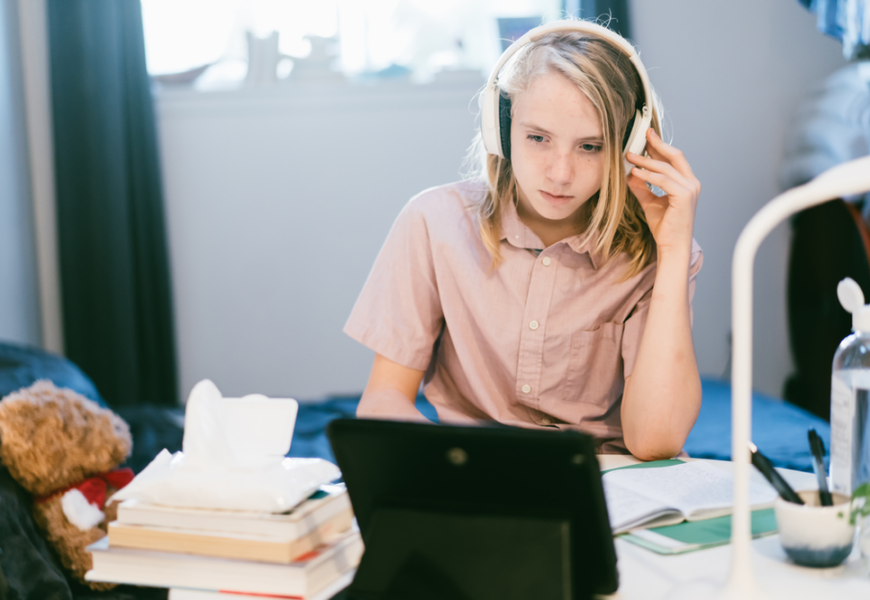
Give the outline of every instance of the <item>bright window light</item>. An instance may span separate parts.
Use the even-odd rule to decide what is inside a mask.
[[[142,0],[148,70],[153,75],[179,74],[208,64],[207,79],[226,84],[243,80],[247,69],[248,43],[247,32],[260,39],[278,31],[278,51],[286,60],[277,66],[279,75],[292,73],[292,59],[306,57],[312,50],[308,35],[334,39],[336,59],[332,68],[352,77],[372,77],[398,73],[424,80],[445,69],[467,69],[485,71],[497,58],[500,52],[498,18],[529,17],[535,22],[547,22],[560,18],[564,0],[345,0],[151,0]]]

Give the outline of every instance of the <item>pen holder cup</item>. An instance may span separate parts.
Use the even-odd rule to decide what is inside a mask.
[[[832,494],[833,506],[821,506],[818,491],[798,492],[805,504],[801,505],[789,502],[780,497],[775,500],[774,507],[781,544],[791,560],[798,565],[821,568],[838,566],[851,552],[853,546],[855,526],[850,523],[851,501],[849,497],[836,493]]]

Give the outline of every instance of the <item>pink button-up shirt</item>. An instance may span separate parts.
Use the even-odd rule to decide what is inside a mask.
[[[424,393],[443,421],[493,420],[516,426],[578,428],[597,437],[600,452],[625,452],[620,414],[624,380],[633,370],[647,316],[656,272],[655,261],[626,281],[622,281],[628,262],[627,254],[618,256],[605,265],[591,250],[594,239],[582,233],[546,247],[520,219],[513,205],[506,207],[502,221],[501,262],[495,270],[479,234],[474,202],[485,194],[484,183],[461,182],[427,190],[412,199],[398,216],[343,331],[393,362],[426,372]],[[702,252],[694,240],[688,286],[691,299],[696,275],[702,264]]]

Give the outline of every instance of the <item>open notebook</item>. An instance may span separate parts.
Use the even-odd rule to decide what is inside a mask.
[[[672,466],[657,468],[628,468],[611,470],[603,474],[602,479],[611,526],[614,535],[639,527],[654,527],[683,522],[714,518],[730,514],[733,503],[733,477],[730,472],[704,461],[697,461],[673,464],[669,461]],[[778,494],[771,486],[753,481],[750,484],[750,503],[753,509],[769,508]]]

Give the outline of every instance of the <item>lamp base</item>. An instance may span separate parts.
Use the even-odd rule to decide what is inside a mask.
[[[675,587],[666,597],[669,600],[697,600],[701,599],[710,600],[770,600],[770,596],[762,591],[754,582],[738,582],[730,581],[718,584],[708,581],[692,581]]]

